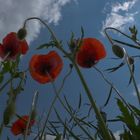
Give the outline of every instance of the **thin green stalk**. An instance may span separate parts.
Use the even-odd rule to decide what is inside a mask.
[[[11,53],[7,53],[7,55],[5,55],[5,56],[0,63],[0,69],[2,65],[2,61],[3,62],[7,59],[10,54]]]
[[[79,68],[75,62],[73,62],[75,68],[77,72],[77,74],[78,74],[84,88],[87,94],[87,95],[92,107],[94,110],[96,114],[96,116],[98,120],[98,121],[100,124],[101,129],[103,134],[104,139],[107,140],[112,140],[111,136],[107,127],[99,110],[98,107],[97,107],[95,102],[86,83],[84,78],[83,77],[83,76]]]
[[[62,51],[66,56],[69,56],[69,52],[68,54],[62,47],[60,43],[55,35],[55,34],[45,21],[44,21],[41,19],[37,17],[33,17],[26,19],[24,23],[23,28],[25,28],[28,21],[31,20],[35,20],[33,19],[38,20],[47,28],[53,39],[56,43],[56,47]]]
[[[132,44],[121,41],[117,40],[112,38],[113,41],[118,43],[121,44],[131,47],[131,48],[140,49],[140,47],[133,45]]]
[[[128,59],[129,59],[128,55],[123,47],[125,53],[125,57],[124,58],[126,62],[131,75],[132,76],[132,80],[134,85],[138,100],[138,101],[140,105],[140,95],[137,84],[136,85],[136,81],[133,73],[131,68],[131,64],[130,64]],[[114,30],[118,32],[128,38],[134,42],[139,46],[140,46],[140,44],[137,40],[133,40],[132,37],[126,34],[115,28],[111,27],[108,27],[104,29],[104,31],[111,44],[113,45],[113,43],[113,39],[108,35],[107,30]],[[140,47],[132,46],[131,44],[123,42],[116,40],[114,40],[115,41],[122,44],[127,45],[127,46],[139,49]]]
[[[56,110],[55,108],[55,112],[59,120],[66,129],[71,135],[75,140],[81,140],[72,132],[62,120],[59,115],[57,111]]]
[[[54,40],[56,43],[56,47],[64,53],[66,57],[67,56],[70,59],[71,63],[72,61],[74,65],[77,72],[79,76],[83,86],[85,90],[91,104],[93,109],[94,109],[95,112],[99,123],[101,124],[100,127],[101,125],[101,129],[103,133],[103,135],[105,140],[112,140],[111,136],[108,129],[107,128],[102,116],[100,112],[97,107],[95,102],[85,81],[78,67],[75,63],[71,57],[62,47],[60,43],[57,39],[55,35],[49,26],[44,21],[39,18],[35,17],[30,18],[26,19],[24,23],[24,27],[26,26],[26,22],[29,20],[36,19],[40,21],[45,25],[52,36]]]
[[[140,104],[140,93],[135,79],[134,74],[132,71],[130,61],[129,63],[129,58],[127,53],[126,52],[125,50],[125,57],[124,58],[127,64],[130,74],[132,77],[132,81],[136,92],[139,104]]]
[[[81,125],[80,125],[78,121],[74,116],[68,109],[63,102],[59,96],[60,90],[61,88],[57,91],[56,87],[51,77],[50,75],[52,86],[54,90],[55,95],[56,95],[54,100],[51,106],[51,110],[50,108],[48,114],[49,114],[46,119],[44,125],[43,129],[41,133],[41,135],[39,139],[40,140],[42,139],[45,129],[45,128],[47,124],[48,119],[50,114],[50,110],[51,111],[54,104],[56,98],[57,99],[58,97],[58,101],[59,100],[61,104],[70,115],[74,120],[77,124],[83,131],[91,140],[96,140],[91,136],[90,135]]]
[[[136,41],[132,39],[132,37],[124,33],[118,29],[112,27],[108,27],[104,29],[104,31],[108,38],[108,36],[109,36],[107,32],[107,30],[113,30],[123,35],[131,40],[135,43],[140,46],[140,44],[136,39]],[[112,40],[111,39],[111,41],[112,41]]]
[[[93,68],[100,74],[107,84],[109,84],[116,93],[120,98],[123,102],[128,108],[136,117],[138,120],[139,118],[137,115],[132,109],[129,105],[125,100],[117,88],[108,80],[102,72],[103,71],[101,71],[96,67],[94,66]]]
[[[45,128],[46,126],[50,115],[53,107],[56,101],[60,94],[62,89],[63,89],[64,84],[66,80],[71,73],[72,69],[70,67],[70,70],[66,75],[63,80],[61,86],[58,91],[57,94],[53,100],[49,109],[48,114],[44,123],[44,126],[40,137],[42,138],[43,134],[45,130]],[[48,74],[52,82],[53,84],[53,81],[50,75],[49,74],[48,72]]]
[[[24,140],[27,140],[28,132],[28,131],[30,124],[33,111],[34,110],[37,103],[38,95],[39,94],[37,90],[34,94],[32,101],[31,110],[29,116],[29,118],[27,122],[25,133],[24,138]]]

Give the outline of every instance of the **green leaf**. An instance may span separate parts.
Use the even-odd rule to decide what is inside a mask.
[[[71,105],[69,103],[65,95],[64,94],[64,99],[67,106],[70,112],[73,113],[73,109]]]
[[[53,47],[55,44],[52,40],[51,42],[43,44],[36,48],[37,50],[45,48]]]
[[[1,84],[4,78],[4,74],[2,73],[0,73],[0,82]]]
[[[78,107],[80,109],[82,101],[82,97],[80,92],[79,98]]]
[[[136,114],[140,117],[140,110],[134,106],[130,104],[129,103],[130,106]]]
[[[58,134],[55,139],[56,140],[61,140],[61,134]]]
[[[2,72],[5,73],[9,72],[11,69],[11,63],[13,62],[9,61],[5,61],[4,63],[3,61],[3,67]]]
[[[125,130],[125,132],[121,134],[120,135],[121,140],[132,140],[132,137],[130,131]]]
[[[126,64],[123,62],[118,65],[114,67],[106,69],[105,71],[111,72],[110,73],[115,71],[119,69],[120,68]]]
[[[117,117],[121,119],[120,120],[126,124],[129,129],[133,131],[136,127],[135,120],[133,114],[130,114],[130,113],[126,106],[124,106],[123,102],[119,99],[117,99],[117,103],[120,110],[122,114],[123,115]]]
[[[80,140],[78,136],[76,136],[74,132],[70,131],[69,127],[63,122],[60,116],[56,110],[55,108],[54,108],[56,115],[59,120],[63,126],[64,127],[65,127],[67,131],[68,131],[71,136],[72,137],[76,140]]]
[[[112,92],[113,87],[111,86],[108,96],[108,97],[104,105],[103,106],[103,107],[107,106],[107,105],[109,102]]]
[[[131,32],[131,36],[132,40],[137,41],[137,39],[138,29],[137,31],[135,24],[133,27],[129,27],[129,31]]]

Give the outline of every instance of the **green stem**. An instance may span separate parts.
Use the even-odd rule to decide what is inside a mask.
[[[131,36],[128,35],[117,29],[112,27],[108,27],[104,29],[104,31],[106,35],[106,36],[110,38],[110,37],[107,32],[107,30],[113,30],[123,35],[131,40],[139,46],[140,46],[140,44],[137,40],[133,40]],[[109,40],[110,42],[110,39]],[[112,40],[111,41],[112,43]]]
[[[57,93],[57,94],[53,100],[49,109],[48,114],[44,123],[44,126],[42,131],[41,134],[40,138],[42,138],[43,134],[45,130],[45,128],[46,126],[50,115],[53,107],[56,101],[60,94],[62,89],[63,89],[64,84],[69,75],[71,74],[72,68],[70,68],[70,70],[66,75],[63,80],[60,88]],[[52,84],[53,82],[53,81],[50,75],[49,74],[48,72],[49,77],[50,77]],[[55,88],[55,93],[57,91]],[[54,89],[54,86],[53,87]]]
[[[29,119],[28,119],[25,132],[24,139],[25,140],[27,140],[28,135],[28,131],[30,124],[32,117],[31,119],[33,111],[35,108],[37,103],[38,95],[39,94],[37,90],[34,94],[32,101],[31,110],[29,115]]]
[[[138,120],[139,119],[138,115],[134,112],[130,106],[125,100],[119,91],[113,84],[113,83],[110,82],[105,76],[102,72],[103,71],[101,71],[96,67],[94,66],[93,68],[100,74],[107,84],[109,84],[119,97],[128,108],[135,116]]]
[[[80,125],[78,121],[74,116],[65,105],[59,96],[61,87],[59,90],[57,90],[55,85],[50,75],[48,74],[50,77],[53,89],[56,96],[55,97],[53,101],[49,110],[48,115],[45,121],[43,129],[41,133],[41,135],[39,139],[40,140],[42,140],[43,135],[48,121],[48,119],[50,115],[52,108],[53,107],[56,100],[58,97],[58,101],[59,100],[61,104],[64,108],[70,115],[81,129],[82,131],[83,129],[83,131],[90,139],[91,140],[96,140],[84,129],[86,128],[84,128]]]
[[[132,79],[135,89],[137,96],[139,104],[140,104],[140,93],[135,79],[134,74],[132,71],[131,67],[131,63],[130,65],[128,58],[129,60],[129,57],[127,53],[126,52],[125,50],[125,57],[124,57],[128,67],[130,73],[132,77]]]
[[[74,65],[77,72],[79,76],[83,86],[85,90],[91,104],[93,109],[94,109],[95,112],[99,123],[100,123],[101,130],[103,134],[104,140],[112,140],[111,136],[104,121],[102,116],[98,108],[97,107],[95,102],[85,81],[80,70],[79,69],[77,65],[73,60],[73,58],[71,58],[71,57],[62,47],[60,43],[57,39],[55,35],[49,26],[44,21],[39,18],[35,17],[31,17],[31,18],[26,19],[24,23],[24,28],[25,26],[27,21],[29,20],[36,19],[43,23],[45,25],[52,36],[54,40],[56,43],[56,47],[66,55],[64,56],[67,56],[71,62],[73,62]]]
[[[79,75],[79,77],[86,92],[89,100],[91,104],[91,105],[94,110],[96,114],[96,116],[98,120],[98,121],[100,124],[101,129],[103,134],[104,140],[112,140],[111,136],[106,125],[100,112],[97,106],[96,105],[96,104],[92,96],[92,94],[91,94],[89,89],[85,81],[85,79],[84,79],[82,74],[79,68],[75,62],[73,62],[74,65],[78,75]]]
[[[130,48],[140,49],[140,47],[133,45],[132,44],[121,41],[114,39],[112,39],[113,41],[127,46],[132,47]]]

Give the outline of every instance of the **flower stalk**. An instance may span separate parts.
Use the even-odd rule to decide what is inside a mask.
[[[83,77],[83,76],[79,68],[73,59],[62,47],[60,43],[56,37],[54,33],[48,25],[48,24],[41,19],[36,17],[34,17],[26,19],[24,23],[24,28],[26,25],[27,21],[35,19],[41,21],[39,22],[43,23],[50,33],[53,39],[56,43],[56,47],[61,51],[62,51],[67,58],[69,58],[69,59],[73,64],[76,70],[78,75],[85,90],[88,98],[94,111],[95,111],[97,119],[98,119],[98,123],[100,124],[100,128],[102,132],[104,140],[112,140],[112,138],[108,129],[100,112],[96,104],[94,99],[93,98],[91,93],[84,78]]]

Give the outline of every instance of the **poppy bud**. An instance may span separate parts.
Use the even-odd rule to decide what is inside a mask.
[[[36,113],[36,109],[33,109],[31,113],[31,120],[35,120],[37,114]]]
[[[128,57],[128,61],[130,65],[134,64],[134,59],[132,57]]]
[[[4,113],[3,120],[4,118],[4,124],[7,125],[8,125],[15,111],[15,103],[13,101],[9,104],[8,105],[5,110]]]
[[[24,40],[27,34],[27,32],[25,28],[24,27],[20,29],[19,29],[17,33],[17,38],[18,36],[19,40]]]
[[[113,45],[112,48],[113,53],[118,57],[121,58],[125,57],[124,56],[124,51],[122,47],[121,49],[121,47],[117,45]]]
[[[74,52],[78,45],[79,40],[73,39],[72,39],[69,44],[69,45],[71,52]]]

